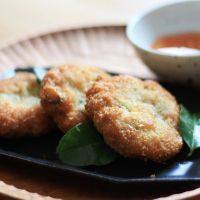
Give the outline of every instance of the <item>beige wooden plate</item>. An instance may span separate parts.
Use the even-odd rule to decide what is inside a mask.
[[[157,79],[157,77],[143,64],[142,64],[126,37],[125,32],[125,27],[121,26],[115,26],[111,27],[102,27],[86,28],[53,33],[29,39],[24,39],[23,41],[19,41],[13,44],[5,46],[4,48],[0,49],[0,73],[8,68],[31,66],[55,65],[67,63],[78,63],[98,66],[111,72],[126,74],[131,74],[142,78]],[[0,193],[14,198],[23,199],[52,199],[49,197],[44,198],[39,195],[28,192],[0,182]],[[167,198],[168,199],[185,199],[191,197],[197,197],[200,193],[200,189],[196,189],[196,190],[185,193],[174,195]]]
[[[92,65],[96,65],[111,72],[131,74],[141,77],[150,78],[156,78],[141,62],[137,57],[125,34],[124,27],[120,26],[114,27],[105,27],[87,28],[74,30],[70,30],[63,32],[59,32],[38,37],[21,41],[3,48],[0,52],[0,62],[1,70],[9,67],[18,66],[41,65],[50,65],[66,63],[79,63]]]

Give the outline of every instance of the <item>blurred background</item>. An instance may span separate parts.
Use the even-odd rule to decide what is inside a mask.
[[[145,65],[143,65],[136,55],[125,34],[125,26],[132,16],[136,15],[144,9],[152,7],[166,0],[75,0],[0,0],[0,72],[10,67],[39,66],[54,65],[68,63],[95,65],[112,72],[131,74],[141,77],[150,78],[156,78]]]
[[[131,16],[138,12],[144,7],[148,7],[159,2],[163,2],[165,0],[13,0],[0,0],[0,47],[19,39],[24,39],[25,37],[34,36],[38,34],[64,29],[67,29],[71,27],[89,26],[98,25],[108,25],[112,24],[117,25],[126,24],[130,17]]]

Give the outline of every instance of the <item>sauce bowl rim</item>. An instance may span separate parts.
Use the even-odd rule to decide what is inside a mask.
[[[147,53],[155,54],[161,56],[167,57],[171,57],[190,58],[199,58],[200,56],[200,54],[188,55],[174,55],[166,52],[162,52],[157,50],[150,47],[144,47],[141,45],[137,44],[134,40],[132,36],[132,32],[134,28],[143,18],[156,11],[164,7],[171,6],[178,4],[186,3],[200,3],[200,1],[198,0],[172,0],[164,2],[156,4],[155,6],[155,4],[149,8],[147,8],[140,12],[136,15],[132,16],[126,27],[126,35],[135,48],[139,49]]]

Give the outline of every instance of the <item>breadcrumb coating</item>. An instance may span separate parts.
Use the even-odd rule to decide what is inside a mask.
[[[48,71],[43,80],[40,94],[41,100],[42,105],[45,110],[54,120],[60,129],[65,133],[69,129],[77,124],[82,122],[86,119],[85,110],[85,93],[96,79],[99,76],[107,77],[109,75],[96,67],[69,65],[59,67],[53,68],[52,70]]]
[[[51,121],[44,112],[40,103],[39,93],[40,87],[34,74],[23,72],[18,72],[14,77],[0,81],[0,136],[8,138],[14,138],[26,136],[37,136],[45,134],[51,131],[53,126]]]
[[[86,111],[89,117],[91,118],[99,132],[103,135],[105,142],[116,151],[125,157],[135,158],[135,157],[152,160],[158,162],[164,162],[177,154],[181,149],[183,144],[182,139],[177,129],[179,118],[179,107],[174,97],[166,90],[157,83],[153,81],[143,81],[130,76],[115,76],[115,77],[100,79],[94,83],[87,93]]]

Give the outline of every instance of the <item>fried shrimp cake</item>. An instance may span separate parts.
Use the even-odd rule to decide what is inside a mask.
[[[99,75],[104,77],[109,75],[97,68],[93,67],[84,66],[68,65],[64,65],[66,66],[57,67],[47,72],[42,82],[41,93],[40,91],[41,102],[44,108],[49,115],[53,117],[54,120],[62,131],[65,132],[69,129],[75,125],[84,121],[86,117],[85,114],[85,93],[96,79]]]
[[[129,158],[137,157],[151,160],[159,162],[162,162],[176,155],[181,149],[183,144],[182,139],[177,130],[177,126],[179,117],[179,107],[174,97],[157,83],[153,81],[143,81],[133,77],[127,76],[118,76],[107,79],[103,79],[94,83],[87,93],[87,97],[86,110],[90,118],[93,120],[94,124],[98,130],[103,136],[106,143],[119,153],[125,157],[131,157]]]
[[[0,136],[7,137],[7,138],[27,136],[38,136],[50,132],[52,127],[52,123],[48,117],[45,114],[40,103],[39,92],[40,87],[34,74],[23,72],[18,72],[14,77],[0,81]]]

